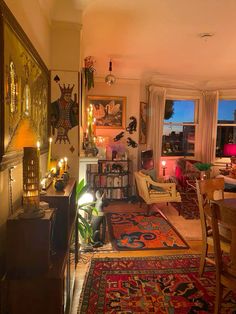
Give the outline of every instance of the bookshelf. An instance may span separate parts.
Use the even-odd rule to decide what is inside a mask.
[[[91,189],[95,190],[102,190],[105,194],[104,199],[112,201],[113,200],[127,200],[130,195],[130,180],[131,160],[127,159],[128,160],[98,160],[98,164],[88,165],[87,168],[87,181]]]

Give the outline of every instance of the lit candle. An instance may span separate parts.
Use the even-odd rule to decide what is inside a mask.
[[[62,176],[63,173],[62,164],[60,160],[58,164],[59,170],[59,176]]]
[[[96,118],[94,118],[93,121],[93,131],[95,137],[96,135]]]
[[[49,145],[48,156],[47,171],[50,172],[50,168],[51,158],[51,149],[52,143],[52,139],[50,136],[49,141]]]
[[[64,158],[60,159],[61,164],[62,172],[64,171],[64,159],[62,159]]]
[[[64,157],[64,171],[67,172],[67,164],[68,158],[66,157]]]
[[[37,141],[36,146],[37,146],[37,150],[39,161],[39,177],[41,180],[41,173],[40,158],[40,141]]]

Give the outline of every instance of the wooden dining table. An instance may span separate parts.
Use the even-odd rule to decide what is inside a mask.
[[[219,229],[220,235],[224,237],[230,241],[231,242],[230,246],[231,246],[230,252],[231,260],[230,271],[235,277],[236,275],[236,198],[228,198],[230,199],[216,200],[212,201],[212,203],[216,210],[219,221]]]
[[[215,200],[211,202],[214,203],[218,205],[219,206],[220,216],[223,222],[224,221],[225,223],[234,224],[235,224],[236,227],[236,198],[227,198],[229,199]]]

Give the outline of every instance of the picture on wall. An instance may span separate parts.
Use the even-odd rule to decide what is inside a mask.
[[[139,136],[139,143],[142,144],[146,144],[147,130],[147,103],[143,102],[140,102],[140,126],[139,131],[140,129]]]
[[[124,129],[125,127],[126,101],[126,97],[120,96],[87,96],[87,107],[92,104],[93,108],[93,115],[95,119],[95,124],[97,128],[117,128]]]
[[[39,141],[41,150],[48,149],[48,122],[49,80],[49,71],[34,48],[31,43],[15,20],[11,13],[1,6],[1,27],[2,31],[1,42],[1,54],[5,57],[1,59],[1,79],[0,77],[2,95],[1,102],[1,141],[0,158],[3,164],[7,163],[13,158],[22,155],[23,147],[36,146],[37,141]]]

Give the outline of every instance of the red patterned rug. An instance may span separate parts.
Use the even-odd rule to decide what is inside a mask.
[[[173,249],[184,249],[189,248],[189,246],[177,231],[163,215],[159,212],[154,212],[152,215],[148,216],[143,213],[137,213],[108,213],[107,216],[108,227],[110,238],[114,249],[122,251],[127,250]]]
[[[198,274],[200,260],[199,255],[177,255],[173,256],[140,258],[98,258],[92,259],[91,263],[83,289],[78,314],[117,313],[123,314],[140,313],[177,314],[214,313],[215,287],[215,274],[214,269],[211,265],[205,268],[204,277],[200,278]],[[221,314],[236,313],[236,295],[228,294],[225,298],[220,311]]]

